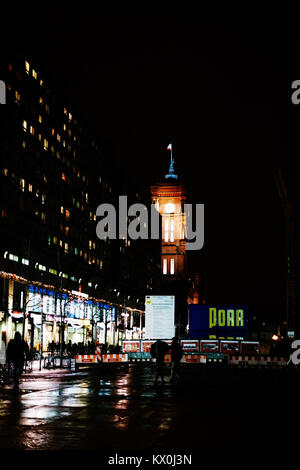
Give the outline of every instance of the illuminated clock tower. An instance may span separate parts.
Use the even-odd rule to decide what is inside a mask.
[[[168,174],[165,175],[164,181],[151,186],[151,190],[152,202],[162,217],[161,254],[161,272],[163,277],[167,280],[182,280],[187,278],[187,261],[185,235],[184,203],[186,202],[186,188],[179,182],[178,177],[174,171],[174,161],[172,155],[172,146],[171,148],[171,160]]]

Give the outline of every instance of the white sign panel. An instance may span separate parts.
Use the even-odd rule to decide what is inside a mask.
[[[175,327],[174,323],[175,317],[175,296],[163,296],[156,295],[152,296],[146,296],[145,303],[145,338],[150,339],[150,338],[157,339],[172,339],[175,335]]]

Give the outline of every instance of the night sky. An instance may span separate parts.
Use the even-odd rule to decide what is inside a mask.
[[[43,3],[39,10],[21,11],[5,39],[11,53],[36,58],[52,83],[78,113],[98,135],[101,141],[112,148],[116,167],[125,169],[133,180],[145,188],[157,181],[167,172],[170,155],[166,148],[172,140],[174,149],[175,169],[189,189],[190,202],[205,203],[205,247],[191,257],[191,270],[204,275],[206,300],[213,303],[241,303],[249,305],[252,314],[267,319],[282,320],[284,315],[285,237],[284,217],[273,175],[273,168],[280,165],[287,180],[289,192],[296,216],[299,205],[297,190],[298,179],[297,166],[299,155],[300,108],[291,103],[291,82],[300,78],[300,29],[295,18],[283,16],[259,16],[245,9],[238,15],[202,15],[193,11],[173,9],[167,13],[155,10],[106,9],[93,10],[94,6],[63,6],[59,2]]]

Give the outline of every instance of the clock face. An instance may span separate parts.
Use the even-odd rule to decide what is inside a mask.
[[[165,212],[169,213],[173,213],[175,211],[175,207],[174,204],[170,203],[169,203],[165,205]]]

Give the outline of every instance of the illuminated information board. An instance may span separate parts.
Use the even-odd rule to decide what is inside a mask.
[[[145,338],[150,339],[150,338],[159,339],[170,339],[174,337],[175,333],[175,326],[174,322],[175,318],[175,296],[165,296],[153,295],[151,296],[146,296],[145,303]]]

